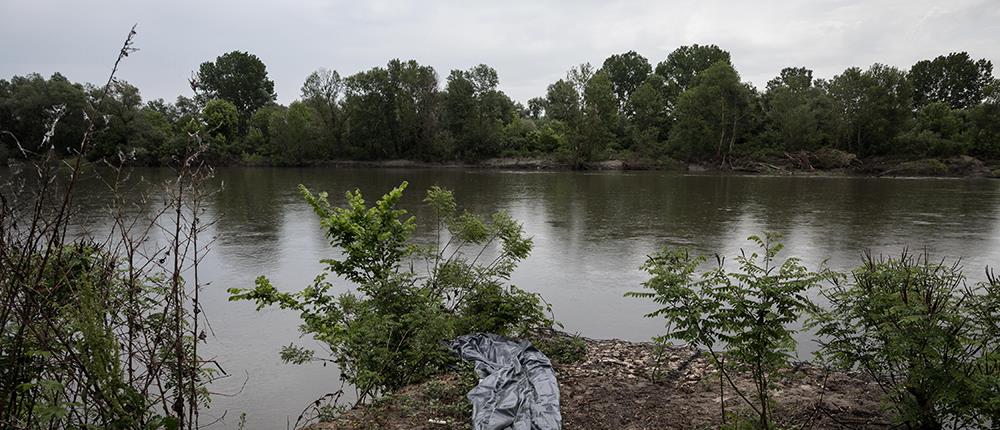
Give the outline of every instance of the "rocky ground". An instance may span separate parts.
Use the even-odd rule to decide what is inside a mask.
[[[730,424],[749,410],[728,385],[720,396],[720,379],[706,355],[689,349],[671,348],[660,351],[652,344],[610,340],[594,340],[554,334],[535,340],[536,345],[552,359],[560,385],[564,429],[612,430],[720,428],[721,412],[725,408]],[[858,375],[833,372],[804,363],[787,370],[775,384],[776,417],[782,428],[882,428],[890,426],[886,416],[881,412],[878,388]],[[353,408],[333,421],[312,425],[311,430],[384,429],[468,429],[471,407],[464,395],[476,383],[474,372],[465,370],[445,373],[425,383],[408,387],[373,404]],[[735,375],[736,384],[746,391],[750,390],[750,383],[743,375]]]

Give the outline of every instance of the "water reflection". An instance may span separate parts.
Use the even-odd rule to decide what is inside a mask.
[[[276,351],[293,341],[314,346],[310,339],[297,339],[298,315],[273,309],[257,313],[251,303],[228,303],[226,288],[251,286],[256,275],[268,275],[281,290],[300,290],[323,268],[317,261],[332,254],[309,207],[299,198],[295,187],[301,182],[315,191],[329,191],[331,202],[341,204],[343,192],[359,187],[370,202],[405,179],[411,184],[401,204],[419,218],[417,237],[431,238],[431,213],[420,205],[424,190],[433,184],[453,189],[461,205],[479,214],[505,209],[524,224],[526,232],[534,238],[534,251],[513,276],[514,284],[543,294],[567,329],[591,337],[645,340],[661,331],[661,322],[640,317],[654,307],[645,301],[623,298],[624,292],[637,289],[646,276],[637,269],[648,255],[663,245],[686,245],[701,253],[736,254],[748,235],[768,230],[784,233],[787,252],[801,257],[812,268],[825,261],[834,269],[845,270],[856,264],[863,250],[896,254],[904,247],[927,250],[937,257],[962,257],[972,279],[981,279],[983,266],[1000,264],[1000,181],[970,180],[681,175],[658,172],[506,172],[454,169],[399,170],[226,168],[217,171],[216,185],[222,188],[210,201],[210,215],[218,220],[211,234],[218,236],[202,277],[212,282],[202,298],[216,334],[207,348],[233,376],[213,388],[238,395],[217,398],[209,415],[228,410],[227,426],[234,427],[240,411],[248,412],[248,428],[272,428],[295,416],[308,402],[338,387],[336,369],[281,364]],[[108,201],[99,184],[90,184],[81,202],[82,222],[97,226]],[[153,184],[168,177],[168,171],[150,169],[139,172],[145,182],[133,192],[157,192]]]

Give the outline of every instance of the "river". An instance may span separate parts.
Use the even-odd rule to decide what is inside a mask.
[[[961,258],[971,279],[982,279],[985,265],[1000,265],[1000,180],[966,179],[685,175],[665,172],[532,172],[460,169],[228,168],[218,170],[213,186],[220,190],[210,198],[209,218],[216,219],[211,234],[217,237],[200,275],[208,283],[202,299],[214,333],[204,348],[231,375],[211,387],[220,394],[203,416],[202,423],[225,414],[223,427],[235,428],[240,412],[247,412],[247,428],[284,428],[310,401],[339,388],[337,369],[320,365],[288,366],[278,359],[278,349],[290,343],[319,347],[315,341],[299,338],[297,314],[269,309],[257,312],[252,302],[227,302],[226,288],[252,286],[254,277],[267,274],[280,290],[299,290],[323,269],[319,260],[333,255],[310,208],[300,198],[295,187],[301,183],[316,191],[329,191],[333,203],[341,203],[343,192],[359,187],[370,201],[406,179],[410,184],[402,205],[426,222],[428,211],[419,204],[425,189],[436,184],[453,190],[461,206],[482,215],[502,208],[518,219],[534,242],[533,252],[512,276],[515,285],[543,295],[566,330],[594,338],[645,340],[661,332],[662,322],[641,317],[654,307],[650,302],[622,297],[625,292],[638,289],[646,276],[638,269],[648,255],[663,245],[685,245],[698,252],[736,254],[749,234],[772,230],[784,234],[787,255],[800,256],[811,269],[825,261],[831,268],[845,270],[859,263],[862,251],[897,254],[905,247],[937,257]],[[109,202],[97,181],[85,185],[79,196],[80,223],[99,222]],[[132,177],[153,182],[169,177],[169,170],[140,168]],[[428,225],[421,222],[418,237],[428,237]],[[811,351],[810,339],[801,339],[803,353]]]

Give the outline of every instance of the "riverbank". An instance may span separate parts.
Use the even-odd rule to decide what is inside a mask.
[[[721,397],[719,376],[704,353],[684,348],[669,348],[659,352],[652,343],[574,338],[558,332],[532,341],[552,359],[560,386],[562,416],[564,429],[611,430],[718,428],[722,424],[721,412],[724,407],[728,414],[746,412],[746,408],[735,392],[726,385]],[[782,427],[811,428],[882,428],[888,426],[888,418],[881,412],[878,387],[857,374],[830,371],[808,363],[801,363],[787,370],[775,383],[776,420]],[[411,429],[468,429],[471,407],[464,395],[476,383],[474,374],[469,370],[445,373],[423,383],[407,387],[374,403],[349,410],[333,421],[313,425],[310,430]],[[743,391],[750,392],[752,383],[744,376],[736,374],[735,382]]]
[[[242,160],[219,166],[261,167],[335,167],[358,168],[433,169],[466,169],[544,171],[620,171],[649,170],[681,172],[685,173],[806,176],[910,177],[1000,178],[1000,160],[985,161],[966,155],[950,157],[916,159],[885,157],[873,157],[861,159],[853,154],[833,149],[825,149],[812,152],[803,151],[763,157],[747,157],[727,159],[724,163],[706,162],[686,162],[670,159],[657,160],[645,159],[613,159],[575,164],[552,157],[505,157],[491,158],[476,162],[450,161],[426,161],[406,159],[380,160],[317,160],[298,165],[271,164],[265,159]],[[9,160],[1,165],[21,166],[24,160]],[[101,162],[87,162],[88,165],[103,166]]]
[[[852,154],[834,150],[809,153],[784,154],[784,157],[755,158],[738,158],[727,161],[724,165],[704,163],[686,163],[674,160],[610,160],[589,162],[576,165],[551,158],[511,157],[486,159],[480,162],[431,162],[405,159],[372,161],[343,160],[323,161],[313,164],[319,166],[379,168],[449,168],[472,169],[523,170],[585,170],[590,171],[657,170],[695,173],[799,175],[835,175],[881,177],[911,176],[928,177],[977,177],[1000,178],[1000,162],[987,162],[968,156],[919,159],[915,160],[881,157],[859,159]]]

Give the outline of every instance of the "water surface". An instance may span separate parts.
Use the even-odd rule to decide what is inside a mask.
[[[984,266],[1000,264],[1000,181],[977,179],[914,179],[684,175],[662,172],[512,172],[454,169],[318,169],[231,168],[218,170],[216,181],[221,190],[210,199],[210,215],[217,220],[212,232],[217,238],[200,276],[210,283],[202,297],[214,334],[206,348],[232,376],[214,385],[212,390],[229,395],[217,397],[207,416],[225,415],[225,427],[234,428],[240,412],[248,413],[248,428],[283,428],[311,401],[339,387],[337,370],[331,367],[284,365],[277,356],[279,348],[292,342],[321,348],[311,339],[299,339],[297,314],[278,310],[256,311],[250,302],[227,302],[226,288],[251,286],[256,275],[268,275],[279,289],[294,291],[303,287],[323,268],[317,261],[333,255],[310,208],[299,198],[295,187],[301,183],[317,191],[328,191],[336,204],[345,191],[359,187],[371,200],[405,180],[411,183],[402,204],[425,222],[430,213],[419,205],[425,189],[434,184],[453,189],[460,204],[476,213],[508,210],[534,239],[534,251],[513,275],[513,282],[525,289],[543,294],[566,329],[589,337],[646,340],[660,332],[663,323],[640,317],[654,307],[648,302],[622,297],[625,292],[638,289],[646,276],[638,268],[648,255],[664,245],[684,245],[703,253],[721,252],[731,255],[747,245],[746,236],[764,231],[784,233],[787,253],[801,257],[811,269],[824,262],[836,270],[855,266],[864,250],[896,254],[904,248],[929,251],[935,257],[962,257],[971,278],[981,280]],[[81,193],[81,223],[96,222],[104,214],[109,200],[98,184],[91,183]],[[169,177],[167,170],[147,169],[135,173],[151,182]],[[430,230],[424,222],[418,235],[428,237]]]

